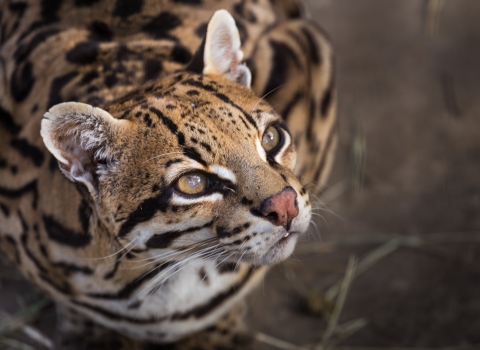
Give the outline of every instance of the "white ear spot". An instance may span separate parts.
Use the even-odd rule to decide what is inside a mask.
[[[206,75],[222,75],[245,86],[250,87],[251,81],[251,74],[249,69],[241,62],[243,58],[243,53],[240,48],[241,45],[239,33],[233,17],[225,10],[216,11],[209,23],[207,30],[204,55],[204,66],[203,73]]]

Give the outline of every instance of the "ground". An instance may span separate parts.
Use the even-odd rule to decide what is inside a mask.
[[[272,269],[262,286],[250,296],[249,325],[256,331],[259,349],[301,349],[323,344],[324,348],[341,349],[391,348],[468,349],[480,348],[480,147],[480,50],[479,2],[471,0],[310,0],[310,16],[328,32],[335,48],[341,140],[336,163],[328,189],[319,196],[315,218],[308,238],[303,239],[290,260]],[[9,266],[1,265],[0,270],[0,310],[13,314],[24,308],[17,320],[29,319],[25,313],[37,314],[35,307],[40,306],[37,295]],[[24,344],[39,345],[18,331],[11,333],[12,319],[0,313],[0,347],[10,344],[11,348],[27,348]],[[47,306],[31,325],[52,337],[55,317],[52,306]],[[11,338],[23,342],[16,345]]]

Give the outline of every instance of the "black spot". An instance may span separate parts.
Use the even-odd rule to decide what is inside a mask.
[[[101,0],[75,0],[75,5],[79,7],[83,7],[90,6],[100,1]]]
[[[115,16],[122,17],[120,18],[125,19],[132,15],[139,13],[141,11],[143,4],[143,0],[117,0],[113,14]]]
[[[10,167],[10,170],[13,175],[16,175],[18,172],[18,167],[14,165]]]
[[[327,90],[324,94],[322,98],[321,105],[321,116],[325,118],[327,115],[331,105],[332,101],[332,96],[334,87],[333,80],[334,79],[332,79]]]
[[[56,78],[52,81],[52,84],[50,90],[49,100],[47,105],[47,109],[48,109],[54,105],[63,102],[62,96],[61,95],[61,91],[65,85],[66,85],[74,78],[78,75],[78,72],[71,72]]]
[[[78,233],[64,226],[49,215],[43,215],[43,222],[47,233],[50,238],[51,239],[56,242],[62,244],[77,248],[83,247],[89,244],[92,237],[88,234]]]
[[[200,142],[200,146],[202,146],[207,152],[211,152],[211,148],[209,144],[208,146],[208,144],[204,142]]]
[[[58,20],[57,12],[58,12],[62,4],[63,0],[42,0],[41,5],[41,15],[44,19],[46,22],[50,23]]]
[[[220,264],[218,267],[218,271],[220,274],[227,273],[232,273],[236,271],[237,264],[233,262],[227,262]]]
[[[90,218],[92,214],[92,210],[90,206],[87,201],[83,200],[82,201],[79,207],[78,212],[79,220],[81,224],[84,235],[88,235],[90,223]]]
[[[49,165],[49,169],[52,173],[53,172],[58,169],[58,162],[56,158],[52,155],[50,157]]]
[[[77,44],[74,48],[67,52],[66,57],[67,61],[75,64],[84,65],[90,64],[96,61],[99,51],[99,46],[98,42],[94,41],[88,41],[82,42]]]
[[[207,284],[209,283],[206,270],[202,267],[199,271],[199,279],[205,283]]]
[[[242,197],[241,202],[244,205],[252,205],[254,202],[245,197]]]
[[[153,122],[150,116],[150,114],[146,113],[143,118],[145,123],[148,126],[146,127],[151,127],[153,126]]]
[[[0,210],[3,212],[4,216],[8,217],[10,216],[10,212],[9,208],[5,205],[1,203],[0,204]]]
[[[156,184],[154,184],[152,188],[152,193],[156,192],[160,190],[160,187]]]
[[[162,64],[159,60],[153,59],[147,59],[144,63],[144,79],[145,81],[157,79],[159,76],[162,70]]]
[[[206,37],[205,36],[207,31],[208,25],[210,23],[206,22],[198,26],[195,30],[195,34],[200,38]]]
[[[190,139],[193,143],[197,144],[198,142],[199,141],[195,138],[191,137]]]
[[[44,155],[42,151],[36,146],[31,144],[25,139],[13,139],[10,144],[12,148],[16,149],[23,157],[28,158],[38,167],[42,165],[44,161]]]
[[[173,231],[165,232],[160,234],[156,234],[149,238],[145,245],[149,248],[158,249],[165,248],[169,247],[174,240],[181,236],[185,234],[192,233],[211,226],[214,223],[211,221],[202,226],[196,227],[191,227],[187,229],[180,231]]]
[[[112,73],[105,76],[104,81],[105,85],[109,88],[111,88],[114,86],[118,83],[118,79],[115,73]]]
[[[178,163],[182,162],[182,159],[178,158],[174,158],[176,159],[169,160],[165,165],[165,168],[169,168],[172,165],[176,163]]]
[[[176,39],[168,33],[170,31],[176,28],[181,25],[181,20],[177,16],[172,13],[168,12],[162,12],[143,27],[143,31],[144,31],[156,39],[160,39],[165,38]]]
[[[89,37],[90,40],[103,42],[107,42],[112,40],[113,38],[113,33],[107,24],[101,21],[93,21],[90,25],[89,29],[91,33]],[[97,0],[92,0],[95,1],[99,1]]]
[[[173,110],[177,108],[175,105],[169,104],[165,106],[167,107],[166,108],[170,110]]]
[[[0,107],[0,124],[2,124],[10,133],[14,134],[14,135],[19,133],[21,129],[21,126],[15,123],[15,122],[12,115],[1,106]]]
[[[170,55],[171,60],[178,63],[185,64],[189,63],[192,58],[192,54],[189,49],[182,45],[178,44],[173,47],[173,48]]]
[[[95,70],[92,70],[84,75],[80,82],[81,85],[86,85],[90,83],[95,79],[99,77],[99,73]]]
[[[189,96],[197,96],[201,94],[196,90],[190,90],[185,93]]]
[[[32,107],[31,112],[31,114],[35,114],[38,110],[38,104],[36,104]]]
[[[32,88],[35,82],[33,75],[33,64],[29,61],[24,64],[16,67],[12,75],[12,78],[10,86],[11,93],[14,99],[18,102],[22,101],[29,95]]]

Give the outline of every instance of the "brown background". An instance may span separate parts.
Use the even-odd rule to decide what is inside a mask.
[[[439,244],[416,244],[412,247],[402,246],[375,264],[352,282],[339,323],[365,318],[368,324],[342,342],[346,346],[443,347],[480,344],[480,213],[480,1],[472,0],[420,1],[414,0],[310,0],[311,16],[330,34],[336,53],[341,141],[330,189],[319,198],[330,202],[329,207],[337,216],[318,210],[325,220],[316,217],[320,237],[329,252],[310,254],[304,252],[322,244],[318,237],[299,245],[295,257],[281,267],[275,267],[265,281],[264,287],[252,296],[251,322],[252,328],[296,344],[316,343],[320,340],[329,318],[308,315],[303,288],[318,299],[335,280],[342,280],[349,256],[355,255],[359,260],[382,244],[366,244],[372,240],[386,242],[396,234]]]

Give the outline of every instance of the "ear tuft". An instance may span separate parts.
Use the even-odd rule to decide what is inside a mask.
[[[113,137],[120,131],[121,127],[126,121],[121,121],[114,118],[106,111],[86,104],[74,102],[57,104],[44,114],[44,118],[41,123],[41,135],[47,148],[60,163],[60,169],[70,180],[84,183],[94,196],[98,190],[98,175],[99,165],[109,160],[110,156],[110,147]]]
[[[237,82],[250,88],[251,78],[251,74],[249,69],[245,65],[241,63],[243,58],[243,53],[240,48],[241,46],[240,36],[233,17],[225,10],[220,10],[215,12],[208,25],[204,50],[204,64],[203,73],[206,75],[222,75],[233,81]]]

